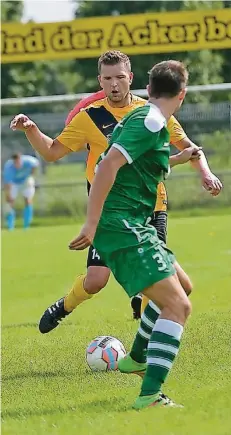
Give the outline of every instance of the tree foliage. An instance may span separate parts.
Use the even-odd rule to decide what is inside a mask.
[[[2,98],[17,97],[25,97],[39,95],[52,95],[70,93],[75,92],[79,87],[84,86],[84,77],[73,71],[75,70],[74,61],[63,61],[44,61],[9,64],[3,64],[2,67],[1,76]],[[2,12],[2,22],[20,22],[23,14],[23,1],[5,1],[1,2]]]

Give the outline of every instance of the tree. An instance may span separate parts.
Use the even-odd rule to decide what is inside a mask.
[[[19,0],[20,1],[16,0],[17,1],[7,1],[1,2],[1,18],[2,22],[18,21],[21,19],[23,12],[23,1]]]
[[[3,64],[2,67],[1,77],[2,81],[2,98],[17,97],[23,97],[41,95],[50,95],[70,93],[74,92],[79,88],[84,86],[84,78],[79,74],[74,72],[74,61],[39,61],[33,62],[7,64]],[[2,12],[2,22],[20,22],[23,14],[23,1],[6,1],[1,2]]]
[[[1,3],[1,18],[2,22],[20,21],[22,16],[23,10],[23,1],[5,1]],[[13,76],[16,74],[16,70],[11,65],[7,64],[3,64],[1,68],[1,92],[2,98],[6,98],[9,94],[11,86],[14,84],[15,80]]]

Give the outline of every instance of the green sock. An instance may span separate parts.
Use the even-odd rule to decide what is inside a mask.
[[[161,390],[161,387],[173,365],[173,362],[179,350],[180,341],[183,330],[183,326],[175,322],[164,319],[158,319],[155,325],[148,344],[147,361],[147,369],[142,384],[140,396],[152,395]]]
[[[147,359],[147,349],[148,343],[152,333],[155,323],[159,316],[160,312],[159,308],[152,302],[150,301],[146,307],[141,317],[141,322],[136,336],[130,353],[131,358],[137,362],[141,363],[145,363]]]

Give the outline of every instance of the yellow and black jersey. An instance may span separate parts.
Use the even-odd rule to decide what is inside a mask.
[[[87,162],[87,167],[86,174],[88,182],[91,184],[94,177],[94,169],[100,155],[104,152],[108,145],[108,139],[117,123],[128,113],[133,110],[144,105],[147,101],[132,94],[132,99],[130,104],[121,108],[116,107],[111,107],[108,102],[107,98],[96,101],[77,114],[57,138],[57,140],[72,151],[78,151],[87,146],[89,151]],[[168,128],[170,135],[170,143],[175,144],[184,138],[186,134],[176,119],[172,116],[168,123]],[[167,197],[165,188],[163,183],[159,184],[157,201],[155,210],[166,210]]]

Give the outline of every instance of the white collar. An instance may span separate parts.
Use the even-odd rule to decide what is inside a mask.
[[[154,104],[150,102],[147,102],[146,105],[148,105],[156,111],[160,116],[162,121],[163,121],[164,125],[167,125],[167,121],[160,109]]]

